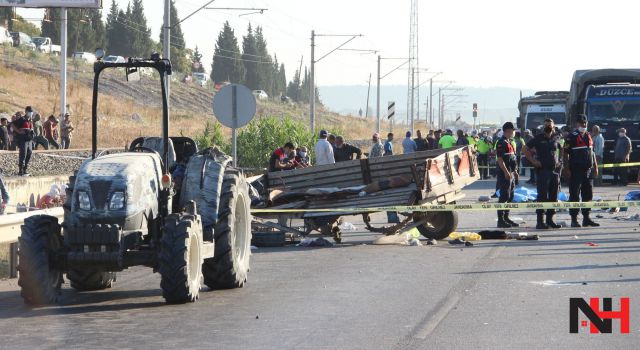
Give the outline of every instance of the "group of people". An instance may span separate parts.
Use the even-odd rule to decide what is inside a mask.
[[[594,150],[594,139],[587,129],[588,122],[586,115],[579,115],[576,119],[575,129],[570,132],[561,132],[556,128],[552,119],[545,119],[542,131],[527,141],[522,146],[522,152],[535,173],[538,194],[537,202],[557,202],[560,188],[560,179],[562,175],[568,181],[570,193],[569,202],[590,202],[593,197],[593,179],[598,177],[598,163],[602,156],[597,156]],[[503,135],[496,142],[497,169],[497,187],[499,191],[499,203],[511,203],[514,198],[514,191],[519,179],[519,166],[514,138],[515,134],[515,127],[511,122],[506,122],[502,128]],[[596,227],[601,226],[590,218],[590,207],[580,209],[570,209],[571,227],[575,228],[587,226]],[[537,218],[536,229],[557,229],[562,227],[554,222],[555,209],[550,209],[536,209]],[[499,210],[498,214],[498,228],[508,228],[520,226],[509,218],[509,210]],[[578,222],[578,214],[582,212],[582,222]]]
[[[66,149],[70,148],[72,135],[74,131],[74,127],[69,113],[65,113],[62,122],[53,115],[49,115],[46,120],[30,106],[27,106],[23,112],[19,111],[12,115],[10,121],[6,118],[0,118],[0,150],[19,150],[19,176],[29,176],[28,168],[33,148],[39,145],[46,149],[53,147],[57,149]]]

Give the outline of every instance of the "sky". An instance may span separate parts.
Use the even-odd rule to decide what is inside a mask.
[[[640,47],[633,43],[638,30],[637,14],[640,10],[640,3],[636,0],[581,1],[521,0],[449,0],[435,1],[419,0],[419,66],[434,72],[444,72],[438,79],[455,81],[455,85],[481,87],[509,87],[546,90],[568,90],[572,73],[577,69],[604,68],[637,68]],[[205,66],[209,67],[217,35],[227,19],[234,28],[238,37],[245,34],[248,23],[263,26],[269,50],[276,53],[280,61],[285,63],[289,80],[302,59],[304,65],[309,65],[311,29],[320,34],[363,34],[345,47],[356,49],[375,49],[383,57],[406,57],[408,53],[410,0],[383,1],[345,0],[216,0],[210,7],[256,7],[269,9],[262,14],[240,15],[245,12],[224,10],[205,10],[186,20],[182,26],[188,48],[198,46],[205,55]],[[375,86],[376,55],[337,50],[316,65],[316,81],[318,86],[339,85],[366,85],[371,74]],[[149,25],[157,41],[163,15],[162,0],[143,0]],[[317,37],[317,58],[345,41],[343,37]],[[179,0],[176,5],[181,19],[208,0]],[[383,85],[407,84],[407,70],[399,70],[382,80]],[[397,61],[383,60],[382,75],[398,65]],[[126,6],[127,0],[117,0],[121,6]],[[111,0],[104,0],[104,6],[107,10]],[[421,82],[429,76],[422,74]]]

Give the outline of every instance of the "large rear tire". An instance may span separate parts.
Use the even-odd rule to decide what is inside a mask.
[[[227,168],[223,179],[218,217],[218,221],[214,229],[215,247],[214,258],[205,259],[203,266],[204,282],[210,289],[227,289],[243,287],[247,279],[250,263],[251,222],[250,201],[248,194],[248,186],[243,176],[236,170],[232,168]]]
[[[72,269],[67,272],[67,278],[70,282],[71,287],[79,291],[90,291],[107,289],[112,287],[112,283],[116,280],[116,272],[107,272],[92,270],[78,270]]]
[[[21,294],[26,304],[35,305],[51,304],[56,302],[59,294],[62,281],[62,273],[55,265],[55,256],[62,244],[61,228],[56,217],[45,215],[38,215],[26,218],[21,228],[23,232],[19,238],[19,248],[18,283],[21,288]]]
[[[159,270],[161,277],[161,288],[166,302],[172,304],[194,302],[198,298],[202,278],[201,267],[203,262],[201,252],[202,237],[201,222],[199,216],[179,214],[175,213],[167,217],[163,234],[160,241]]]
[[[418,226],[417,228],[422,236],[431,239],[442,240],[448,237],[450,233],[454,232],[457,228],[458,222],[458,216],[456,212],[450,211],[444,211],[440,212],[428,212],[423,216],[418,216],[413,219],[416,221],[421,220],[426,217],[428,223]]]

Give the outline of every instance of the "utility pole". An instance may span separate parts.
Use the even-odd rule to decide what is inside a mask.
[[[412,87],[411,91],[410,112],[410,118],[408,121],[408,125],[409,129],[413,135],[414,129],[414,104],[415,100],[414,96],[415,92],[415,68],[412,68],[411,75],[411,85]]]
[[[442,93],[442,88],[439,87],[438,90],[438,128],[442,129],[443,128],[441,116],[442,102],[442,98],[441,91]]]
[[[67,97],[66,95],[67,87],[67,24],[68,20],[67,15],[67,8],[61,8],[61,25],[60,29],[61,41],[61,62],[60,71],[61,75],[60,84],[60,107],[61,117],[63,117],[67,112],[66,108],[67,104]]]
[[[170,32],[171,28],[170,17],[170,12],[171,0],[165,0],[164,5],[164,13],[163,36],[163,58],[170,59]],[[170,111],[170,76],[165,74],[165,84],[167,99],[167,110]],[[166,130],[169,130],[169,124],[167,124]],[[162,135],[164,139],[169,135]],[[234,163],[238,160],[234,159]],[[163,129],[164,134],[164,128]]]
[[[315,32],[316,31],[312,30],[311,35],[311,51],[310,74],[310,90],[309,94],[310,112],[310,128],[312,133],[316,132],[315,131],[315,68]]]
[[[372,74],[370,73],[368,84],[367,100],[366,104],[365,119],[368,119],[369,100],[370,94],[371,80],[371,76]]]
[[[430,80],[429,93],[428,106],[429,104],[428,111],[428,116],[429,124],[432,128],[434,127],[433,118],[433,76]]]
[[[378,55],[377,64],[377,93],[376,97],[377,101],[376,106],[376,114],[377,118],[376,127],[376,133],[380,133],[381,124],[380,113],[380,84],[381,78],[380,74],[381,62],[381,57],[382,56]]]

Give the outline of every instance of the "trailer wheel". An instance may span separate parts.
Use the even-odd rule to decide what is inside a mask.
[[[21,288],[21,294],[26,304],[39,305],[55,303],[60,291],[62,280],[62,273],[55,265],[54,259],[62,244],[62,239],[57,218],[45,215],[37,215],[25,219],[22,228],[22,233],[19,239],[19,249],[18,284]]]
[[[202,254],[200,250],[202,242],[201,223],[198,217],[192,215],[172,214],[165,221],[164,231],[160,241],[159,270],[161,277],[161,288],[166,302],[172,304],[193,302],[198,298],[201,281]]]
[[[71,287],[79,291],[90,291],[107,289],[111,287],[116,278],[116,272],[108,272],[92,270],[78,270],[72,269],[67,272],[67,278],[70,282]]]
[[[443,211],[441,212],[426,213],[424,216],[418,216],[414,217],[414,221],[420,221],[426,218],[428,224],[424,224],[417,227],[422,236],[432,239],[441,240],[447,238],[450,234],[456,230],[458,223],[458,216],[456,212],[448,211]]]
[[[250,262],[251,223],[250,204],[248,193],[248,186],[243,176],[233,169],[226,169],[222,185],[218,219],[214,230],[215,246],[214,258],[205,259],[202,267],[204,276],[204,282],[210,289],[227,289],[243,287],[247,279]]]

